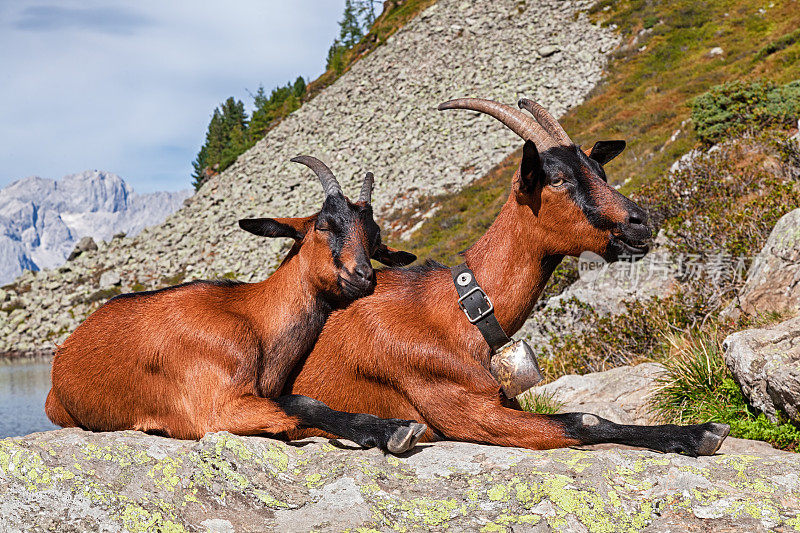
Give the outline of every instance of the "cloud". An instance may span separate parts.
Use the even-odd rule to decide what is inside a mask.
[[[293,80],[299,75],[312,80],[324,70],[326,53],[337,32],[345,0],[229,0],[208,1],[118,0],[111,9],[102,0],[60,0],[57,7],[38,3],[36,9],[0,0],[0,102],[0,187],[25,176],[34,175],[51,178],[95,168],[116,172],[141,192],[181,189],[190,186],[191,163],[204,139],[211,111],[230,95],[251,105],[249,93],[263,84],[267,90]]]
[[[68,7],[48,5],[26,7],[19,15],[18,20],[13,24],[16,29],[38,32],[71,29],[86,31],[93,31],[112,34],[132,34],[137,30],[152,23],[151,19],[135,11],[120,7],[100,7],[88,8]]]

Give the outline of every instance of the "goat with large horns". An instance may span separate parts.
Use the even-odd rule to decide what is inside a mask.
[[[620,425],[588,413],[541,415],[522,411],[516,399],[506,397],[489,369],[493,350],[460,308],[451,269],[432,261],[418,267],[378,269],[375,293],[333,313],[313,350],[294,376],[285,392],[315,396],[335,409],[423,421],[429,425],[426,440],[447,439],[540,449],[599,443],[618,443],[695,456],[715,453],[730,430],[723,424],[640,426]],[[645,211],[608,184],[603,165],[623,151],[624,141],[599,141],[586,154],[574,145],[562,127],[543,107],[529,100],[520,100],[519,106],[533,115],[533,119],[522,110],[488,100],[469,98],[445,102],[438,109],[466,109],[486,113],[502,122],[524,140],[522,159],[512,181],[509,197],[488,231],[464,253],[465,262],[494,306],[495,317],[506,334],[511,336],[524,324],[552,272],[564,257],[591,251],[612,262],[624,255],[645,254],[650,234]],[[297,436],[314,433],[302,430]]]
[[[154,291],[116,296],[91,315],[57,348],[52,368],[52,388],[46,400],[46,413],[53,422],[64,427],[76,426],[97,431],[133,429],[186,439],[196,439],[211,431],[228,431],[239,435],[280,434],[301,427],[314,427],[369,447],[376,446],[398,454],[414,446],[427,427],[408,420],[383,420],[371,415],[336,412],[317,400],[297,395],[280,396],[288,374],[314,343],[331,311],[371,292],[376,284],[370,258],[388,265],[408,265],[416,256],[395,250],[381,243],[380,231],[370,208],[373,174],[367,173],[357,202],[348,201],[332,172],[320,160],[304,155],[292,160],[312,168],[324,187],[325,198],[321,211],[306,218],[267,218],[239,220],[242,229],[262,237],[289,237],[296,241],[281,265],[265,282],[253,283],[198,281]]]

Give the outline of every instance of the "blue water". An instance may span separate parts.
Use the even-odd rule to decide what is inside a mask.
[[[12,436],[26,435],[33,432],[57,429],[55,425],[51,423],[44,413],[44,403],[50,387],[50,363],[36,362],[17,362],[13,363],[0,363],[0,438]]]

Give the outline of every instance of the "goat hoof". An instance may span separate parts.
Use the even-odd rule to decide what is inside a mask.
[[[387,446],[388,451],[394,454],[404,453],[415,446],[427,429],[425,424],[414,423],[400,428],[394,432],[388,441]]]
[[[730,425],[719,423],[708,423],[706,429],[702,435],[701,440],[697,449],[697,455],[704,456],[712,455],[718,451],[730,431]]]

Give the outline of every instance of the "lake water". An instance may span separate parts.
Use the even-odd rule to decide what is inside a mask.
[[[59,428],[51,423],[44,413],[44,403],[50,387],[50,362],[15,362],[13,363],[0,363],[0,438],[12,436],[26,435],[33,432],[50,430]]]

